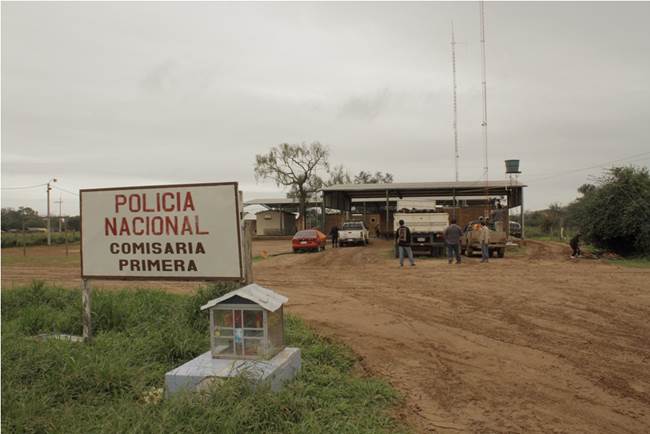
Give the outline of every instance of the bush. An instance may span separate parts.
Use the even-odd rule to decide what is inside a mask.
[[[35,339],[34,335],[51,332],[80,333],[81,307],[79,291],[47,287],[38,282],[29,287],[2,291],[2,432],[55,432],[78,433],[151,432],[241,432],[380,433],[404,429],[386,412],[399,401],[394,391],[381,381],[350,375],[355,359],[350,350],[317,336],[297,318],[288,316],[285,329],[288,344],[300,347],[302,352],[302,372],[279,393],[273,393],[265,386],[254,388],[244,377],[230,380],[204,393],[187,393],[159,401],[150,397],[159,395],[166,372],[209,349],[207,319],[195,314],[196,306],[231,289],[232,285],[212,285],[189,297],[150,290],[128,291],[95,291],[92,304],[96,338],[91,345],[50,339]]]
[[[579,228],[584,238],[599,248],[605,249],[623,255],[650,255],[650,191],[650,176],[647,169],[630,167],[616,167],[607,171],[606,175],[600,178],[597,185],[584,185],[578,190],[584,195],[569,206],[569,217],[573,224]]]

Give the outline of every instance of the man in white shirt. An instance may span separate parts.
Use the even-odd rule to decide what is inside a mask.
[[[487,225],[485,220],[481,220],[481,226],[479,230],[479,238],[481,245],[481,249],[482,257],[480,263],[488,262],[489,254],[489,229]]]

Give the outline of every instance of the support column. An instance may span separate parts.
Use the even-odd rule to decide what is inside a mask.
[[[254,282],[254,278],[253,274],[252,257],[252,221],[248,220],[244,222],[243,232],[243,253],[244,275],[244,284],[246,285]]]
[[[524,190],[522,186],[521,188],[521,196],[520,194],[521,200],[521,239],[525,241],[525,223],[524,202]]]
[[[386,191],[386,198],[385,217],[385,234],[387,237],[390,232],[388,225],[389,225],[389,194],[387,189]]]

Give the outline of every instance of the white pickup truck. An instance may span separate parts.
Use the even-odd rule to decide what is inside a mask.
[[[411,234],[411,247],[414,253],[422,253],[434,256],[440,256],[444,255],[445,241],[444,243],[443,233],[445,229],[449,224],[449,216],[447,213],[435,212],[399,212],[394,214],[394,230],[396,231],[399,226],[399,221],[403,220],[406,227],[410,228]],[[395,244],[395,257],[399,256],[398,255],[397,241]]]
[[[368,245],[368,230],[365,226],[364,222],[358,221],[354,221],[352,222],[345,222],[341,228],[338,233],[338,245],[341,246],[348,244],[355,244]]]

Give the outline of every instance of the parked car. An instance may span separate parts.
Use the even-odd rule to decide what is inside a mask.
[[[368,230],[365,226],[364,222],[360,221],[353,221],[351,222],[345,222],[342,227],[339,231],[339,238],[338,245],[341,246],[348,244],[355,244],[368,245]]]
[[[307,230],[301,230],[294,235],[292,241],[292,248],[294,252],[303,251],[315,251],[319,252],[325,249],[326,245],[326,235],[316,229],[309,229]]]

